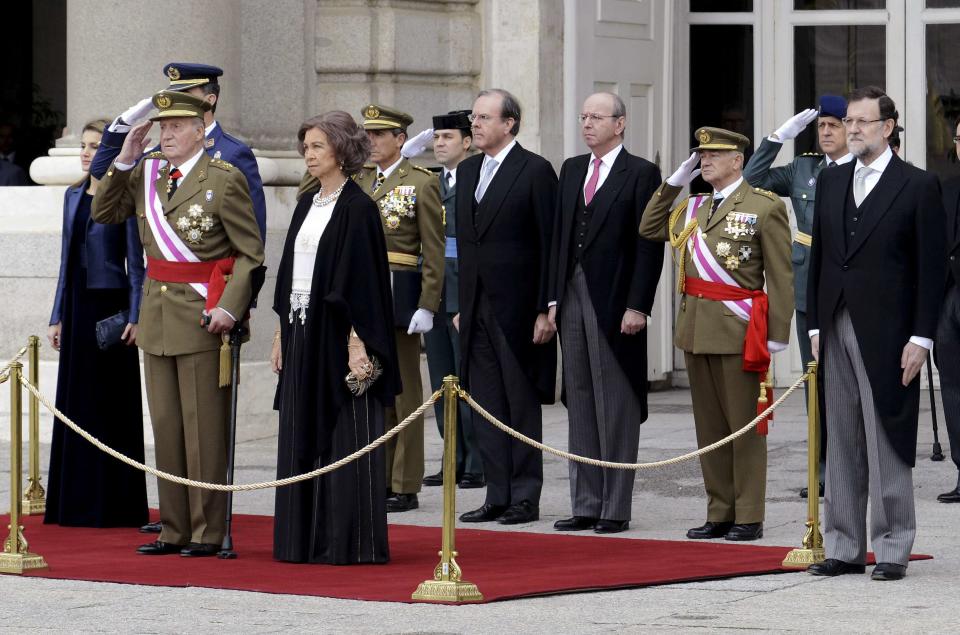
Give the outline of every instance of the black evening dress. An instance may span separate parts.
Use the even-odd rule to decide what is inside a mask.
[[[98,349],[95,333],[95,323],[130,307],[128,289],[88,289],[84,259],[86,228],[90,215],[92,196],[84,193],[77,210],[68,259],[62,318],[61,345],[55,406],[74,422],[108,445],[134,459],[144,461],[143,421],[138,351],[136,347],[118,344],[105,351]],[[126,465],[102,452],[56,419],[53,428],[44,522],[70,526],[103,527],[139,526],[149,521],[144,473]]]

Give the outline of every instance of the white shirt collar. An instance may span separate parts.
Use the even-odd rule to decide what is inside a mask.
[[[516,144],[516,139],[512,139],[502,150],[492,157],[485,153],[484,160],[484,164],[491,158],[496,161],[498,166],[502,164],[507,156]]]
[[[212,132],[217,126],[217,122],[215,119],[210,125],[205,128],[205,137],[209,137]]]
[[[185,178],[190,172],[204,153],[204,149],[202,147],[197,153],[180,165],[172,165],[171,163],[172,168],[178,168],[182,174],[181,178]]]
[[[828,157],[826,157],[828,164],[841,165],[845,164],[855,159],[852,153],[849,152],[843,156],[835,161],[834,161]]]
[[[893,153],[888,144],[883,153],[868,166],[869,167],[878,173],[882,173],[885,169],[893,157]],[[866,166],[858,157],[855,169],[855,173],[860,170],[860,168]]]
[[[382,171],[385,180],[390,177],[390,176],[397,168],[404,158],[402,155],[396,162],[388,167]],[[378,169],[379,172],[379,166]]]
[[[452,184],[455,184],[457,179],[457,168],[455,167],[452,169],[448,169],[444,168],[443,178],[446,180],[449,178],[452,178]],[[449,174],[452,177],[448,177]]]
[[[722,190],[718,192],[714,189],[713,196],[715,198],[720,197],[725,199],[732,195],[735,190],[743,183],[743,178],[742,176],[736,181]]]
[[[619,144],[612,150],[600,158],[601,163],[608,168],[612,168],[613,165],[620,152],[623,148],[623,143]],[[597,157],[595,154],[591,154],[590,160],[592,164]]]

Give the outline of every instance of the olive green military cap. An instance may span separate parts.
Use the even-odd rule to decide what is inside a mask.
[[[691,149],[692,152],[704,150],[732,150],[744,153],[750,144],[750,140],[744,135],[724,129],[711,127],[701,127],[696,131],[695,136],[700,145]]]
[[[163,90],[153,96],[152,101],[158,112],[155,116],[151,117],[150,121],[158,121],[163,119],[179,117],[192,117],[203,118],[205,112],[210,109],[210,104],[204,100],[191,94],[175,91]]]
[[[413,117],[406,113],[392,108],[375,104],[370,104],[363,108],[361,113],[363,118],[363,129],[370,130],[405,129],[413,122]]]

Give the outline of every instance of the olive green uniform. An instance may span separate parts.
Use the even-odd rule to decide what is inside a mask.
[[[696,212],[703,244],[725,268],[726,272],[744,289],[762,289],[765,282],[769,299],[768,341],[788,342],[793,306],[792,272],[790,259],[791,239],[787,213],[783,202],[772,193],[753,188],[745,180],[708,219],[713,199],[707,194]],[[747,323],[719,301],[685,295],[681,299],[675,327],[675,345],[684,351],[691,389],[698,446],[704,447],[740,429],[755,417],[760,378],[758,373],[743,371],[743,349]],[[701,457],[701,464],[708,501],[708,521],[743,524],[763,522],[766,479],[766,438],[754,433],[748,434]],[[671,208],[682,188],[663,183],[653,195],[643,215],[639,233],[646,239],[665,241],[676,238],[685,227],[687,199],[682,200],[674,226],[670,227]],[[727,230],[735,214],[755,215],[754,233]],[[700,277],[688,251],[683,258],[687,278]]]
[[[160,282],[147,277],[145,281],[136,343],[144,352],[146,389],[156,445],[156,461],[160,470],[202,481],[225,483],[230,389],[218,387],[221,337],[199,327],[205,299],[187,283]],[[165,194],[169,165],[159,170],[157,183],[164,214],[171,228],[202,262],[235,256],[233,273],[217,305],[241,320],[251,299],[250,272],[263,262],[263,246],[244,174],[230,164],[203,153],[169,200]],[[163,528],[160,540],[169,544],[221,543],[225,532],[226,494],[186,487],[160,480],[158,485]],[[136,213],[141,238],[147,257],[165,259],[145,216],[144,167],[150,161],[143,161],[127,172],[111,166],[101,182],[92,205],[92,218],[99,223],[119,223]],[[191,210],[204,222],[199,232],[188,236]],[[162,159],[160,151],[145,158]]]

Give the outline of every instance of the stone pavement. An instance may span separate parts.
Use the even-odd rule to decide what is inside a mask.
[[[894,630],[904,632],[952,631],[953,605],[960,592],[960,578],[955,573],[960,557],[956,527],[960,506],[937,504],[935,495],[955,485],[956,471],[949,460],[937,464],[928,460],[932,437],[928,399],[924,396],[916,482],[918,533],[915,551],[935,555],[935,560],[913,563],[905,580],[895,583],[872,582],[867,575],[824,579],[796,573],[603,592],[574,594],[460,607],[368,602],[204,589],[183,589],[0,576],[0,631],[138,632],[161,633],[236,631],[245,633],[296,632],[406,633],[568,632],[572,633],[747,630],[783,632]],[[779,410],[769,438],[768,504],[764,538],[759,544],[796,546],[803,535],[806,505],[796,494],[805,481],[805,418],[801,390]],[[694,462],[639,474],[634,496],[634,520],[625,538],[682,539],[687,528],[701,523],[706,510],[698,463]],[[641,428],[640,461],[668,458],[695,448],[689,390],[670,390],[650,394],[651,418]],[[268,480],[275,476],[276,416],[242,419],[239,430],[237,483]],[[509,528],[493,524],[491,530],[551,532],[554,520],[569,515],[567,465],[547,455],[540,522]],[[440,488],[425,488],[417,511],[390,516],[391,523],[439,525],[441,505]],[[561,405],[545,409],[544,441],[560,448],[566,447],[566,413]],[[235,499],[237,513],[272,514],[272,490],[238,494]],[[432,420],[427,421],[427,473],[438,470],[441,445]],[[9,441],[0,442],[0,509],[6,509],[8,498]],[[458,510],[472,509],[483,502],[483,490],[458,491]],[[156,485],[150,483],[150,502],[156,506]],[[503,573],[509,577],[511,563],[503,562]],[[391,584],[388,566],[382,583]],[[432,553],[440,546],[431,544],[423,547]],[[41,450],[45,467],[49,448]],[[43,544],[32,545],[42,554]]]

